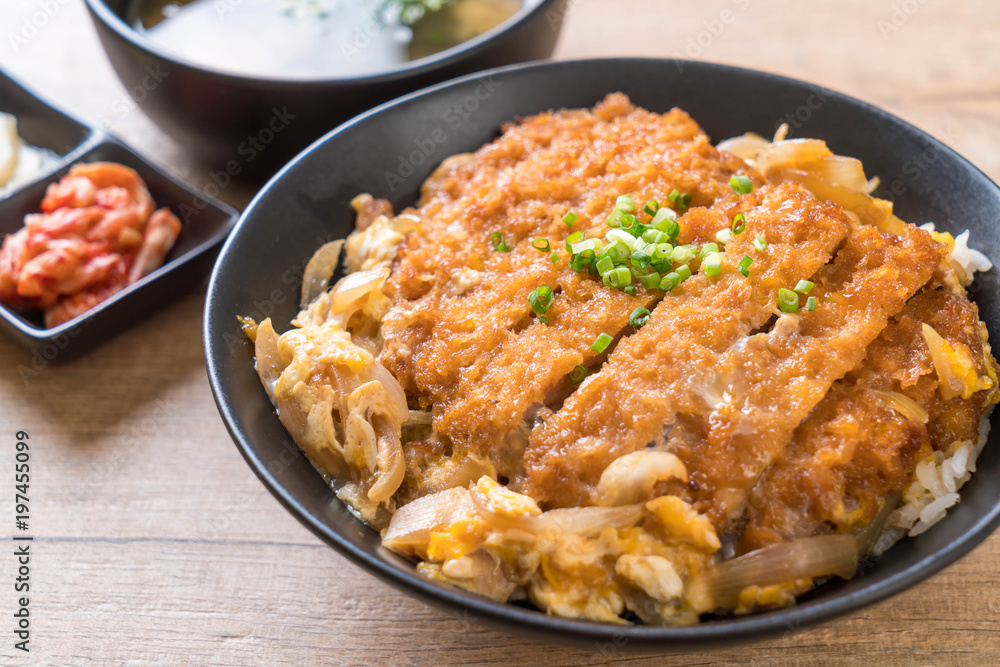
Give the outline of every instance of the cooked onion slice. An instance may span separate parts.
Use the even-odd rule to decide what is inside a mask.
[[[341,251],[345,240],[337,240],[325,244],[316,251],[308,262],[304,271],[300,303],[300,308],[304,309],[328,288],[329,282],[339,263]]]
[[[617,507],[585,507],[558,509],[545,512],[538,516],[532,516],[528,514],[517,516],[499,513],[493,510],[489,501],[476,485],[470,485],[469,496],[478,515],[499,530],[517,530],[534,534],[549,533],[586,535],[599,533],[606,527],[622,528],[634,525],[643,516],[644,506],[640,504]]]
[[[878,396],[887,402],[889,406],[907,418],[921,423],[926,424],[929,419],[929,414],[918,404],[914,400],[907,396],[898,392],[888,391],[872,390],[872,393]]]
[[[594,501],[597,505],[614,506],[639,503],[650,499],[653,487],[659,481],[675,478],[687,482],[687,474],[684,464],[673,454],[667,452],[651,450],[640,450],[618,458],[607,467],[602,474],[594,494]]]
[[[755,160],[759,153],[771,143],[762,137],[753,133],[749,133],[739,136],[730,138],[719,143],[717,147],[718,150],[727,152],[745,160]]]
[[[802,538],[789,542],[772,545],[737,558],[719,563],[691,579],[687,597],[696,608],[704,612],[737,607],[741,591],[751,586],[764,587],[799,580],[834,575],[847,579],[856,572],[858,556],[856,540],[852,535],[836,534]]]
[[[424,550],[430,538],[431,532],[438,527],[450,524],[473,513],[473,508],[467,490],[460,488],[455,488],[421,497],[399,508],[393,516],[383,536],[383,545],[393,550],[411,553]]]
[[[370,292],[381,287],[385,282],[390,273],[390,268],[375,268],[350,274],[339,281],[332,291],[330,308],[332,313],[340,312]]]

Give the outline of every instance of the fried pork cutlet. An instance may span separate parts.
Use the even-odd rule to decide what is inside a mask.
[[[622,340],[597,374],[587,379],[554,416],[532,432],[526,458],[526,493],[551,506],[587,504],[602,472],[615,459],[653,443],[663,444],[665,424],[673,424],[676,414],[704,408],[706,387],[714,381],[714,370],[729,350],[746,342],[746,337],[770,318],[776,307],[778,289],[814,275],[831,257],[851,229],[851,220],[836,206],[819,202],[800,186],[787,183],[776,188],[762,187],[747,197],[748,205],[754,197],[759,203],[745,210],[747,229],[728,244],[722,275],[712,279],[701,272],[667,295],[653,311],[649,322],[637,333]],[[744,255],[754,259],[748,279],[737,271],[736,265]],[[710,208],[704,215],[718,215],[718,226],[725,227],[730,218]],[[758,251],[752,243],[758,234],[766,240],[766,250]]]
[[[911,483],[914,466],[935,451],[946,451],[957,442],[977,442],[982,414],[996,400],[997,384],[991,381],[989,387],[945,400],[938,389],[940,383],[921,327],[926,322],[955,349],[965,350],[977,377],[996,377],[995,362],[984,350],[985,340],[975,304],[942,288],[917,294],[868,348],[865,363],[836,383],[797,430],[784,455],[759,480],[750,496],[746,525],[738,546],[741,552],[751,551],[774,543],[827,532],[852,532],[872,521],[890,494],[903,492]],[[892,397],[884,392],[903,394],[920,408],[907,414],[893,407]]]
[[[747,495],[762,473],[783,453],[796,428],[835,382],[862,362],[867,347],[913,294],[928,282],[948,249],[925,232],[911,225],[903,237],[882,233],[870,226],[856,226],[834,262],[821,268],[815,278],[816,311],[782,316],[769,332],[753,336],[738,349],[731,350],[714,370],[722,382],[715,387],[721,400],[700,414],[688,416],[671,436],[670,448],[687,464],[694,492],[690,494],[718,525],[741,517]]]
[[[739,158],[717,152],[694,120],[678,109],[661,115],[636,108],[623,96],[615,93],[591,110],[570,110],[541,114],[507,126],[501,136],[472,155],[448,159],[426,184],[418,211],[420,226],[404,243],[386,290],[393,302],[383,321],[384,348],[380,360],[420,404],[433,407],[436,431],[448,437],[455,449],[489,453],[502,446],[505,434],[519,425],[529,407],[544,400],[577,364],[590,365],[598,354],[588,348],[599,332],[615,336],[628,326],[629,315],[639,306],[651,307],[659,295],[639,287],[634,295],[604,288],[598,281],[572,271],[564,245],[569,234],[583,231],[590,237],[603,237],[618,195],[629,193],[640,203],[653,199],[665,203],[673,190],[692,195],[691,207],[737,202],[729,184],[730,177],[747,167]],[[542,285],[559,292],[546,328],[534,315],[527,296]],[[552,249],[542,253],[530,244],[533,239],[547,240]],[[572,227],[562,221],[569,210],[579,215]],[[492,243],[494,233],[502,238],[499,252]]]

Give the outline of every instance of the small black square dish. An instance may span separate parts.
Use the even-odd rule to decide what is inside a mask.
[[[168,207],[181,222],[181,230],[172,248],[159,268],[81,314],[57,326],[46,328],[41,311],[0,305],[0,330],[26,348],[38,350],[45,358],[69,359],[101,343],[194,285],[209,269],[218,248],[240,215],[235,209],[200,192],[133,151],[117,139],[86,125],[40,100],[7,76],[0,73],[0,111],[16,115],[20,136],[28,143],[56,154],[57,159],[34,180],[16,189],[0,201],[0,234],[8,235],[23,227],[26,215],[38,212],[47,188],[61,179],[75,164],[98,162],[118,163],[135,170],[145,183],[157,207]]]
[[[52,159],[37,173],[37,178],[45,177],[58,169],[62,158],[71,159],[74,153],[83,152],[97,137],[97,132],[49,103],[41,99],[0,69],[0,114],[9,114],[17,118],[17,132],[26,144],[47,152]],[[21,188],[15,187],[0,187],[0,202]]]

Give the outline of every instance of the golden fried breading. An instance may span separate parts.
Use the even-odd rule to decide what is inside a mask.
[[[985,351],[976,306],[963,297],[942,289],[918,293],[869,347],[864,364],[836,383],[797,430],[784,456],[762,476],[752,492],[747,513],[748,520],[739,545],[740,551],[751,551],[773,543],[830,531],[849,532],[872,521],[890,493],[899,493],[911,484],[913,468],[933,450],[946,451],[955,441],[977,441],[981,416],[997,395],[996,384],[967,398],[956,396],[946,402],[938,390],[938,378],[921,329],[926,322],[953,346],[965,346],[971,353],[977,376],[995,375],[995,362]],[[884,395],[875,392],[897,392],[913,400],[928,415],[926,424],[893,408]]]
[[[811,276],[826,263],[850,230],[850,220],[838,207],[818,202],[800,186],[788,184],[774,188],[764,187],[745,197],[746,230],[728,243],[723,271],[717,279],[699,273],[668,294],[658,305],[647,324],[638,333],[622,340],[598,374],[589,378],[552,418],[532,432],[526,463],[528,478],[525,488],[529,495],[552,506],[586,504],[603,470],[617,458],[652,443],[662,442],[664,425],[674,423],[676,413],[708,409],[715,399],[707,399],[705,388],[715,383],[715,368],[725,353],[768,320],[775,308],[779,288]],[[725,204],[701,211],[703,215],[717,215],[717,228],[725,227],[731,218]],[[748,279],[738,272],[735,265],[746,255],[754,260]],[[766,239],[767,249],[758,252],[752,242],[758,234]]]

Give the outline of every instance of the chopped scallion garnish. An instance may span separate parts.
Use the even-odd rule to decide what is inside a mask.
[[[572,385],[576,385],[581,383],[587,376],[587,369],[581,365],[577,365],[567,376]]]
[[[695,258],[696,253],[686,246],[676,246],[671,253],[671,260],[676,263],[681,264],[686,264]]]
[[[749,268],[753,262],[752,258],[748,256],[744,256],[742,260],[738,264],[738,269],[743,276],[748,277],[749,275]]]
[[[746,226],[746,220],[744,214],[737,214],[733,219],[731,227],[733,234],[739,235],[745,230]]]
[[[806,280],[799,280],[794,289],[794,291],[804,295],[808,294],[814,287],[814,283],[810,281]]]
[[[767,243],[763,236],[757,234],[753,243],[756,250],[762,252],[767,247]]]
[[[603,352],[613,340],[609,334],[605,333],[601,333],[595,340],[590,347],[590,349],[599,354]]]
[[[794,313],[798,311],[799,307],[799,296],[794,291],[784,288],[780,288],[778,294],[778,306],[781,311],[787,313]]]
[[[634,285],[627,285],[623,290],[624,293],[628,295],[634,295],[636,291],[636,289]]]
[[[647,323],[650,315],[650,311],[643,307],[637,307],[631,314],[629,318],[629,325],[637,329],[640,328]]]
[[[637,251],[631,255],[631,262],[634,267],[641,269],[645,269],[649,267],[651,260],[651,256],[641,251]]]
[[[572,211],[568,211],[561,220],[568,226],[572,226],[576,221],[579,217]]]
[[[806,311],[814,311],[815,309],[817,300],[815,296],[811,296],[807,298]]]
[[[625,267],[619,267],[601,275],[606,286],[614,288],[623,288],[631,283],[632,273]]]
[[[711,254],[719,252],[719,246],[715,243],[706,243],[701,247],[700,256],[704,257]]]
[[[572,252],[572,245],[580,242],[585,239],[585,232],[581,231],[577,231],[572,233],[568,235],[565,243],[565,247],[568,252]]]
[[[550,244],[548,240],[543,238],[535,238],[531,243],[532,247],[541,252],[549,252],[551,249]]]
[[[669,292],[682,282],[679,274],[675,272],[670,272],[663,276],[658,285],[658,290],[665,292]]]
[[[597,270],[599,274],[603,275],[609,272],[614,269],[614,263],[611,257],[606,256],[599,260],[596,265]]]
[[[588,249],[572,256],[570,264],[571,268],[575,271],[581,271],[589,267],[594,262],[596,255],[594,251]]]
[[[715,238],[717,242],[724,245],[729,243],[732,239],[733,235],[732,229],[726,228],[721,230],[716,233]]]
[[[680,278],[680,283],[686,280],[692,276],[692,272],[691,267],[685,264],[685,265],[678,267],[676,271]]]
[[[640,281],[644,288],[651,290],[657,288],[660,282],[661,278],[659,273],[652,271],[654,272],[647,273],[640,276]]]
[[[651,216],[655,216],[659,209],[659,203],[655,200],[650,200],[644,207],[644,211],[647,215]]]
[[[538,320],[544,325],[547,326],[549,325],[549,321],[547,317],[543,316],[539,316]]]
[[[616,198],[615,209],[623,212],[624,213],[632,213],[635,211],[636,207],[635,203],[631,195],[625,194]]]
[[[753,191],[753,185],[751,179],[742,175],[732,176],[730,180],[730,185],[733,192],[739,195],[748,194]]]
[[[723,262],[724,256],[722,253],[716,252],[709,254],[702,260],[701,267],[705,275],[712,277],[719,276],[721,272],[721,267]]]
[[[553,250],[550,255],[550,261],[554,264],[558,263],[559,259],[559,256],[557,252]]]
[[[537,315],[541,315],[547,312],[553,301],[554,295],[552,288],[548,286],[540,286],[534,290],[529,294],[528,299],[533,311]]]
[[[502,233],[498,232],[493,232],[491,235],[491,242],[494,250],[500,252],[508,252],[512,249],[506,243]]]

